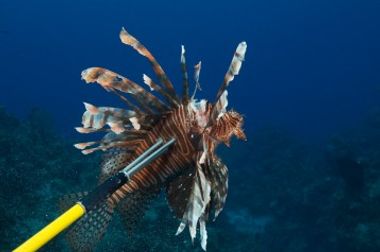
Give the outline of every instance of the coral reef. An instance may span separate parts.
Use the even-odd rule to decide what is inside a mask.
[[[93,172],[97,166],[98,160],[87,159],[73,149],[71,144],[60,137],[54,132],[49,115],[38,109],[33,109],[25,120],[20,121],[7,114],[4,108],[0,108],[0,173],[1,179],[0,190],[1,194],[0,211],[0,218],[1,226],[0,237],[1,251],[8,251],[16,246],[26,238],[38,230],[58,215],[57,206],[57,201],[60,196],[66,193],[83,190],[87,185],[87,188],[94,186],[96,179]]]
[[[245,143],[232,142],[233,148],[219,149],[220,155],[224,156],[230,172],[230,183],[227,204],[218,221],[210,225],[208,251],[254,251],[258,252],[281,251],[380,251],[380,113],[374,113],[364,124],[357,128],[337,135],[325,146],[308,146],[279,129],[262,129],[248,134],[249,141]],[[61,195],[93,188],[97,180],[99,156],[83,156],[71,146],[75,139],[69,140],[59,136],[55,131],[48,114],[35,108],[25,120],[15,119],[0,107],[0,227],[0,251],[9,251],[59,214],[56,204]],[[155,200],[142,221],[131,235],[126,231],[117,216],[96,251],[201,251],[199,244],[192,245],[184,234],[174,236],[178,224],[162,196]],[[43,251],[69,251],[62,235],[44,247]]]

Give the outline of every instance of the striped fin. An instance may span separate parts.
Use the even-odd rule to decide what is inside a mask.
[[[106,125],[108,125],[112,131],[116,133],[122,133],[125,129],[125,125],[129,124],[133,125],[133,121],[136,116],[135,112],[130,110],[126,110],[118,108],[108,107],[97,107],[91,104],[85,102],[84,104],[86,109],[82,117],[82,122],[83,128],[79,127],[76,129],[80,132],[87,133],[95,132],[100,129],[101,129]]]
[[[109,133],[105,135],[101,141],[94,141],[75,144],[74,147],[81,150],[83,154],[87,155],[99,150],[106,151],[112,148],[117,148],[133,149],[141,143],[141,134],[133,134],[136,132],[128,130],[123,132],[124,133],[117,134],[113,132],[109,132]],[[91,146],[93,148],[87,148]],[[97,146],[93,146],[97,144]]]
[[[120,215],[123,223],[128,233],[131,235],[144,216],[146,210],[151,202],[158,194],[159,190],[156,189],[144,190],[141,189],[127,195],[119,202],[116,208]]]
[[[142,115],[143,114],[145,113],[137,106],[130,101],[126,97],[119,93],[121,92],[117,90],[111,90],[110,92],[114,94],[120,98],[126,105],[138,114]]]
[[[182,218],[186,210],[191,190],[192,190],[195,172],[194,167],[190,167],[185,170],[181,174],[168,184],[167,189],[167,198],[169,205],[171,209],[175,214],[177,218]]]
[[[201,66],[201,60],[199,63],[194,66],[194,74],[195,86],[193,94],[191,99],[193,100],[195,97],[197,89],[198,90],[202,91],[199,81]]]
[[[83,150],[100,142],[95,141],[92,141],[90,142],[85,142],[74,144],[74,147],[78,149]]]
[[[76,192],[78,193],[73,193],[65,195],[61,198],[59,199],[58,206],[61,211],[64,212],[74,205],[77,202],[84,197],[88,195],[88,192]]]
[[[244,60],[247,47],[246,41],[242,41],[244,42],[239,43],[227,72],[225,75],[224,80],[217,94],[217,100],[228,87],[230,83],[234,78],[234,76],[238,75],[241,67]]]
[[[200,231],[200,236],[202,249],[206,251],[207,239],[206,222],[207,220],[210,200],[211,186],[210,181],[208,181],[204,173],[201,165],[197,162],[194,176],[192,180],[192,186],[190,191],[189,189],[189,196],[186,198],[188,199],[186,207],[176,234],[180,234],[184,229],[187,225],[189,228],[189,230],[192,242],[196,236],[197,228],[199,223]],[[197,160],[199,160],[200,153],[197,156]]]
[[[102,239],[112,218],[113,213],[113,209],[106,201],[88,212],[71,227],[67,232],[66,237],[68,241],[71,248],[75,251],[85,252],[89,251],[93,251],[98,242]]]
[[[94,209],[89,211],[70,228],[66,234],[66,238],[69,244],[73,251],[82,251],[80,252],[92,251],[96,245],[101,239],[106,230],[111,219],[112,219],[113,207],[111,207],[109,203],[105,202],[100,204]],[[89,193],[87,192],[79,192],[77,193],[69,194],[62,197],[59,202],[59,207],[63,212],[70,208],[74,204],[79,201]]]
[[[172,106],[177,107],[179,106],[179,103],[175,100],[164,90],[158,84],[154,83],[152,79],[145,74],[143,74],[143,80],[145,84],[149,86],[150,90],[152,91],[154,90],[158,92],[163,96],[165,97],[165,98]]]
[[[187,69],[186,63],[185,52],[185,48],[182,44],[181,49],[181,60],[180,58],[182,74],[183,82],[183,91],[182,102],[186,105],[188,104],[189,100],[189,85]]]
[[[164,85],[167,90],[169,94],[175,101],[179,102],[178,98],[174,89],[173,85],[160,65],[154,57],[146,47],[142,44],[134,37],[128,33],[124,27],[123,27],[120,32],[120,38],[122,42],[123,43],[132,47],[139,53],[148,59],[151,64],[153,69],[161,83]]]
[[[134,143],[123,141],[113,141],[115,142],[108,143],[104,143],[100,142],[98,146],[91,148],[86,148],[86,147],[81,150],[82,154],[87,155],[99,150],[103,151],[107,151],[109,149],[119,147],[128,147],[135,146],[139,143],[132,142]],[[73,145],[76,147],[79,149],[81,149],[77,147],[77,143],[76,145]]]
[[[228,94],[227,89],[230,83],[234,78],[234,76],[238,75],[245,57],[247,46],[246,42],[242,41],[238,46],[233,57],[232,61],[226,74],[225,75],[224,80],[217,94],[217,98],[212,111],[210,123],[215,123],[225,112],[228,104],[227,95]]]
[[[103,129],[105,128],[100,129],[90,128],[79,127],[75,127],[75,130],[80,133],[84,134],[95,133],[95,132],[108,131],[108,129]]]
[[[94,141],[78,143],[73,146],[81,150],[83,154],[87,155],[99,150],[105,151],[112,148],[119,147],[130,149],[132,149],[136,147],[146,135],[155,122],[155,116],[147,115],[139,115],[133,111],[109,107],[97,107],[89,103],[85,103],[86,110],[82,117],[82,123],[83,127],[77,127],[76,130],[81,133],[89,133],[103,131],[108,133],[99,141]],[[105,125],[109,125],[109,129],[104,129]]]
[[[211,203],[214,209],[214,221],[220,213],[222,211],[226,201],[228,190],[228,169],[226,165],[222,163],[222,161],[217,157],[211,164],[207,166],[207,172],[206,177],[210,180],[211,184]]]
[[[156,97],[150,93],[134,82],[125,77],[106,69],[99,67],[92,67],[82,71],[82,79],[86,81],[86,83],[92,83],[96,82],[102,86],[105,90],[109,91],[116,90],[131,94],[143,109],[152,114],[154,114],[156,109],[159,112],[167,111],[168,107],[161,101]]]
[[[221,117],[226,113],[226,109],[228,105],[228,101],[227,96],[228,96],[228,92],[229,91],[225,90],[224,91],[214,105],[212,110],[211,113],[210,122],[212,122],[214,123]]]
[[[109,150],[102,156],[101,171],[100,178],[100,182],[104,181],[104,180],[120,171],[122,169],[128,164],[131,158],[131,152],[124,148],[114,148]]]

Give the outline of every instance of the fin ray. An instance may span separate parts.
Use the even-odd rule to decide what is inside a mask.
[[[179,105],[179,103],[174,99],[164,90],[159,85],[154,82],[153,81],[150,77],[145,74],[143,74],[143,80],[146,85],[148,85],[152,92],[152,90],[154,90],[161,94],[173,107],[178,107]]]
[[[71,248],[75,251],[79,251],[83,252],[92,251],[100,240],[101,240],[112,218],[113,208],[109,206],[108,202],[104,202],[88,212],[71,227],[66,234],[67,239]]]
[[[159,113],[160,112],[167,111],[168,107],[161,101],[156,97],[149,92],[148,92],[139,85],[129,79],[109,70],[99,67],[92,67],[82,71],[82,78],[88,83],[93,83],[95,82],[101,85],[105,90],[109,91],[116,90],[130,94],[139,104],[144,109],[153,115],[157,109]]]
[[[181,67],[183,82],[183,91],[182,102],[186,105],[188,104],[189,100],[189,85],[187,69],[186,63],[185,52],[185,48],[182,44],[181,49],[181,57],[180,61],[181,63]]]
[[[215,102],[212,110],[210,123],[213,122],[213,123],[221,117],[225,111],[227,104],[228,104],[227,99],[227,89],[229,85],[235,76],[239,74],[245,56],[247,45],[245,41],[242,41],[237,47],[228,70],[225,75],[223,82],[217,93],[216,102]]]
[[[211,183],[211,202],[214,209],[214,221],[223,209],[225,204],[228,192],[228,169],[226,165],[217,157],[212,163],[208,165],[207,170],[208,174],[206,175],[209,179]]]
[[[159,190],[155,189],[145,190],[140,189],[131,193],[127,195],[118,203],[117,210],[121,217],[123,223],[128,233],[131,234],[135,229],[143,217],[150,203],[158,194]]]
[[[176,95],[173,85],[160,65],[155,58],[147,48],[134,37],[128,33],[124,27],[123,27],[120,32],[120,38],[122,42],[123,43],[132,47],[139,53],[148,59],[151,64],[154,71],[160,81],[165,87],[172,98],[178,102],[179,101]]]
[[[217,100],[227,88],[232,80],[234,79],[234,76],[238,75],[240,71],[240,69],[244,60],[245,55],[247,47],[247,45],[245,41],[244,41],[240,43],[237,47],[228,70],[225,75],[224,80],[217,94]]]
[[[191,99],[193,100],[195,97],[197,90],[200,90],[201,92],[201,87],[199,81],[200,74],[201,68],[201,61],[199,61],[199,63],[194,66],[194,76],[195,86],[193,94]]]

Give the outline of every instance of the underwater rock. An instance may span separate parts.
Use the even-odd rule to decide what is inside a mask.
[[[360,194],[363,191],[365,183],[365,171],[367,166],[364,160],[360,159],[348,145],[336,139],[327,147],[327,157],[328,161],[332,164],[333,172],[344,180],[347,194],[352,195]]]

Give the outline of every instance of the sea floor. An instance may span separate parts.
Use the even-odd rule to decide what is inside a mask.
[[[233,142],[231,148],[221,148],[219,152],[229,167],[229,194],[225,208],[217,220],[208,224],[208,251],[249,251],[264,252],[281,251],[285,252],[312,251],[380,251],[380,113],[375,113],[354,129],[346,130],[332,137],[326,144],[315,146],[302,142],[283,130],[270,128],[247,132],[248,142]],[[32,111],[27,119],[19,120],[0,108],[0,251],[9,251],[60,214],[56,203],[63,194],[91,189],[96,185],[100,155],[84,156],[72,146],[76,139],[69,140],[61,136],[55,131],[48,114],[38,109]],[[199,243],[192,244],[187,231],[175,237],[179,222],[170,211],[163,194],[153,202],[143,219],[132,234],[124,230],[120,217],[116,215],[103,239],[99,244],[96,251],[201,251]],[[60,235],[40,251],[70,251],[64,239],[64,235]]]

